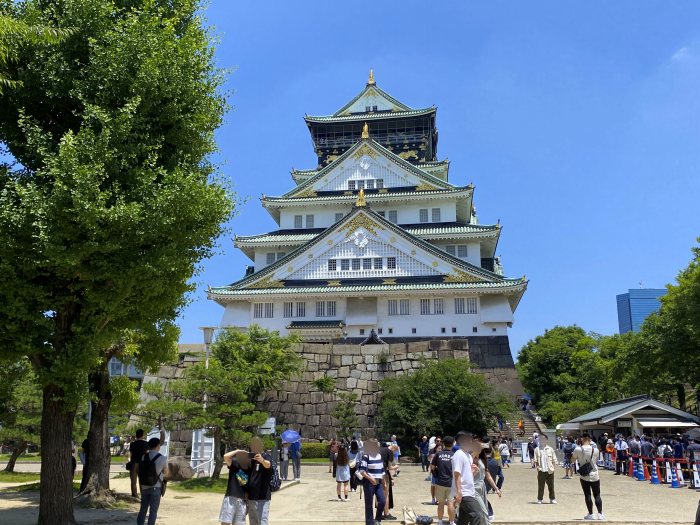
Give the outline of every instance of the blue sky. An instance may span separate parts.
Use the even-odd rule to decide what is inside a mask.
[[[201,342],[199,326],[219,323],[223,308],[205,299],[206,286],[227,284],[240,278],[250,261],[231,244],[233,233],[245,235],[274,230],[277,225],[259,203],[260,194],[279,195],[292,187],[290,168],[315,168],[315,158],[303,114],[330,114],[363,89],[370,66],[380,87],[411,107],[438,106],[439,157],[451,159],[451,182],[476,184],[475,201],[481,223],[503,222],[504,229],[498,248],[508,276],[527,275],[531,283],[516,313],[516,322],[510,333],[513,354],[529,339],[555,325],[575,323],[606,335],[617,331],[615,295],[639,286],[663,287],[688,263],[700,225],[700,2],[517,2],[362,2],[276,2],[212,0],[205,14],[221,39],[216,56],[220,66],[234,69],[228,80],[232,109],[218,135],[222,171],[245,201],[231,223],[231,235],[221,239],[219,254],[204,262],[191,303],[181,315],[182,342]]]

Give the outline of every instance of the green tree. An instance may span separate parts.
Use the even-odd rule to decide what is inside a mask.
[[[347,392],[341,392],[337,394],[337,403],[331,415],[336,421],[336,427],[338,438],[349,440],[354,432],[359,426],[359,422],[356,410],[358,398],[355,393]]]
[[[13,6],[9,1],[0,2],[0,95],[4,89],[10,88],[15,89],[21,86],[21,82],[11,79],[7,70],[10,62],[17,59],[17,55],[22,46],[32,44],[57,44],[72,34],[71,30],[52,27],[41,27],[29,25],[6,14],[6,10]]]
[[[88,388],[90,374],[99,364],[104,352],[128,329],[140,330],[175,320],[192,286],[192,276],[212,250],[233,207],[229,194],[216,179],[216,169],[207,158],[215,150],[214,131],[220,124],[227,105],[219,91],[223,77],[214,65],[212,39],[204,25],[198,0],[142,0],[66,0],[60,3],[26,0],[8,14],[27,26],[76,28],[74,35],[57,45],[26,44],[7,66],[12,79],[23,82],[23,88],[0,95],[0,143],[18,163],[0,172],[0,357],[30,357],[43,390],[42,448],[53,460],[42,463],[40,525],[74,523],[69,453],[76,406]]]
[[[11,446],[12,450],[10,458],[4,470],[8,472],[14,472],[15,464],[20,455],[25,452],[29,444],[39,444],[40,440],[39,435],[41,419],[41,389],[28,363],[21,361],[13,363],[3,363],[0,367],[0,442]]]
[[[434,361],[424,361],[420,369],[411,374],[385,379],[380,382],[380,387],[383,393],[378,411],[380,425],[384,431],[410,437],[426,434],[454,435],[458,431],[464,429],[484,434],[494,426],[498,417],[505,419],[514,411],[514,403],[486,382],[484,376],[473,370],[473,365],[466,359],[445,359]]]

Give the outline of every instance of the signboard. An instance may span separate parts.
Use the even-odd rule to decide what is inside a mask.
[[[160,454],[166,457],[170,456],[169,455],[169,444],[170,432],[165,430],[165,442],[161,443]],[[150,440],[152,438],[159,438],[161,437],[159,428],[155,427],[147,434],[147,440]]]
[[[523,443],[520,443],[522,460],[523,463],[530,463],[531,460],[529,456],[528,445],[527,441]]]
[[[261,435],[271,435],[275,434],[276,426],[276,418],[271,417],[266,420],[264,424],[259,427],[258,432]]]
[[[615,424],[617,428],[632,428],[632,420],[630,419],[619,419],[617,420],[616,420]]]

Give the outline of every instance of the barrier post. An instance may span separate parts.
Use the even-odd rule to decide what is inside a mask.
[[[634,473],[635,457],[637,456],[630,456],[629,460],[628,461],[628,476],[630,477],[634,477]]]
[[[675,468],[679,485],[681,487],[685,487],[686,485],[680,461],[676,461],[675,464]]]
[[[660,484],[658,472],[658,466],[656,460],[654,459],[652,463],[652,468],[651,479],[650,483],[654,485],[656,485]]]
[[[675,469],[671,469],[672,478],[671,487],[672,488],[680,488],[680,484],[679,484]],[[666,464],[669,465],[668,461]]]
[[[665,463],[665,475],[666,483],[671,484],[673,483],[673,472],[674,472],[669,461],[667,460],[663,463]],[[676,481],[677,483],[677,478]]]
[[[643,464],[643,459],[640,455],[638,462],[636,473],[636,479],[639,481],[644,481]]]
[[[699,474],[697,463],[693,463],[692,465],[692,469],[690,478],[691,482],[691,487],[696,489],[700,489],[700,472]]]

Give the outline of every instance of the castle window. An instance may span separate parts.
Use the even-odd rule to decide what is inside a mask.
[[[273,264],[275,261],[275,253],[273,252],[266,254],[266,261],[267,265]]]
[[[388,214],[388,220],[391,222],[395,224],[398,222],[397,215],[397,210],[390,210]]]
[[[398,315],[398,300],[393,299],[389,299],[391,300],[388,300],[388,314],[389,316],[393,316]]]
[[[433,300],[433,313],[436,315],[440,315],[444,314],[444,301],[442,298],[438,298]]]
[[[289,318],[293,317],[293,311],[294,303],[292,302],[285,302],[284,305],[284,310],[283,315],[284,313],[284,318]]]
[[[421,299],[420,302],[420,311],[421,315],[430,315],[430,299]]]
[[[327,263],[328,265],[328,271],[336,271],[337,267],[337,261],[334,259],[329,259]]]
[[[458,257],[462,258],[466,258],[467,256],[468,251],[467,249],[467,245],[461,245],[457,246],[457,253]]]
[[[389,328],[388,331],[389,334],[393,334],[393,328]]]
[[[478,313],[477,302],[477,298],[466,298],[466,313],[469,314],[476,314]]]
[[[295,215],[294,218],[294,228],[295,228],[299,229],[303,227],[303,216],[301,215]]]
[[[444,333],[442,334],[446,333],[446,328],[444,327],[441,328],[441,333]]]
[[[277,252],[276,256],[276,260],[279,260],[283,258],[286,254],[285,252]]]
[[[372,111],[376,111],[375,112],[378,110],[378,106],[377,105],[373,105],[372,107]]]
[[[296,317],[305,317],[305,309],[306,303],[304,302],[297,302],[296,305]]]
[[[348,183],[348,189],[351,190],[355,190],[355,181],[353,180],[349,180]]]
[[[334,317],[336,314],[336,301],[316,301],[316,317]]]
[[[274,303],[254,303],[254,318],[272,318],[274,315]]]
[[[396,257],[388,257],[387,260],[387,269],[396,269]]]
[[[335,213],[335,222],[337,222],[341,220],[344,216],[345,215],[341,212],[342,213]]]
[[[378,328],[377,331],[378,334],[382,334],[383,333],[383,329],[382,328]]]
[[[368,179],[366,182],[366,188],[369,189],[374,189],[375,183],[376,182],[372,179]]]
[[[473,327],[472,329],[473,333],[477,333],[478,331],[477,327]]]
[[[348,259],[341,259],[341,269],[342,271],[346,271],[350,269],[350,260]]]
[[[454,245],[448,245],[445,247],[445,251],[450,255],[455,256],[456,254],[456,246]]]
[[[493,327],[492,330],[492,332],[496,332],[497,330],[497,328]]]
[[[452,333],[457,333],[457,329],[456,327],[452,327]]]
[[[383,258],[374,258],[374,269],[383,269]]]
[[[410,303],[408,299],[401,299],[399,302],[399,311],[400,315],[409,315],[410,313]]]
[[[361,260],[359,259],[352,259],[352,270],[360,270],[361,264]]]
[[[366,188],[365,187],[365,181],[363,180],[357,180],[356,183],[356,187],[358,190]]]
[[[441,209],[439,208],[432,208],[432,222],[441,222]]]
[[[425,223],[429,222],[428,219],[428,209],[420,209],[419,212],[419,222],[421,223]]]
[[[416,328],[412,328],[412,334],[416,334],[417,331]]]
[[[370,258],[366,258],[362,259],[362,264],[363,270],[371,270],[372,268],[372,259]]]
[[[381,217],[385,218],[386,216],[386,212],[384,211],[379,211],[378,213]]]
[[[313,228],[314,226],[314,215],[310,214],[308,215],[306,215],[306,228]]]
[[[359,334],[361,335],[365,335],[365,330],[366,329],[362,328],[360,329],[359,330]]]
[[[455,314],[478,314],[477,303],[477,298],[455,298]]]
[[[382,179],[376,179],[376,181],[375,185],[377,189],[380,189],[384,187],[384,180]]]

